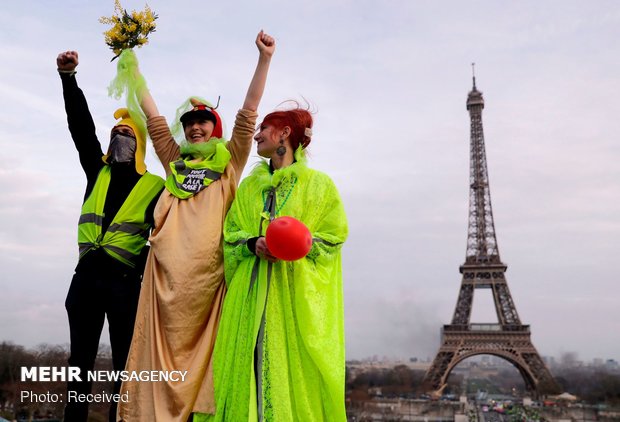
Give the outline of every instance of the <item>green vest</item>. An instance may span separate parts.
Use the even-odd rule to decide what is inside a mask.
[[[105,233],[102,234],[103,210],[111,177],[111,168],[106,165],[101,169],[92,192],[83,204],[78,226],[78,240],[80,259],[91,250],[101,248],[112,257],[133,268],[135,267],[141,251],[147,241],[151,225],[145,222],[145,216],[147,208],[156,195],[161,191],[164,181],[158,176],[146,173],[140,178],[114,217]]]
[[[215,152],[198,162],[194,162],[191,156],[187,156],[169,164],[171,171],[165,183],[166,189],[174,196],[180,199],[188,199],[207,187],[214,181],[220,179],[225,170],[227,165],[231,159],[231,155],[223,141],[215,145]]]

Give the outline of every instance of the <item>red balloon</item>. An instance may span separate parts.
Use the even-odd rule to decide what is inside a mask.
[[[265,239],[269,250],[274,256],[282,260],[289,261],[294,261],[302,258],[306,256],[312,247],[312,237],[310,232],[306,226],[300,221],[292,217],[286,216],[275,218],[270,224],[266,231]]]

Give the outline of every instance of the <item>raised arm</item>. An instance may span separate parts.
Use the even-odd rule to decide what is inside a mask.
[[[163,116],[161,116],[154,100],[145,83],[144,88],[140,91],[139,96],[140,106],[146,117],[147,121],[147,129],[157,155],[164,168],[167,177],[170,173],[169,163],[175,160],[179,157],[179,148],[171,133],[169,128]],[[137,68],[135,78],[144,78]]]
[[[254,74],[247,92],[245,100],[243,105],[243,109],[253,111],[257,111],[260,102],[264,91],[271,58],[275,50],[275,42],[274,38],[265,33],[261,30],[257,36],[255,41],[259,51],[259,59]]]
[[[89,181],[95,179],[99,171],[104,164],[102,160],[103,153],[100,143],[97,138],[94,122],[85,97],[78,85],[75,76],[77,67],[79,62],[77,51],[66,51],[61,53],[57,57],[57,67],[61,78],[63,89],[63,95],[69,130],[74,143],[79,154],[79,159]]]
[[[231,163],[234,168],[237,179],[239,179],[247,161],[252,145],[252,138],[255,132],[257,114],[256,112],[264,91],[267,76],[271,58],[275,50],[275,40],[270,36],[261,30],[256,38],[256,42],[259,52],[259,57],[257,65],[245,98],[243,106],[237,115],[230,142],[228,144],[228,148],[231,154]]]
[[[158,109],[154,100],[150,92],[146,86],[145,86],[143,90],[141,91],[140,96],[140,105],[147,119],[154,117],[160,116]],[[142,78],[143,76],[138,72],[137,77]]]

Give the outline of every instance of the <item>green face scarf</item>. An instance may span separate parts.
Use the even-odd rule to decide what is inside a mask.
[[[183,140],[180,144],[180,151],[182,156],[190,156],[195,159],[196,158],[206,159],[216,154],[217,145],[222,143],[226,143],[225,139],[221,138],[211,138],[208,142],[192,143],[188,142],[187,140]]]

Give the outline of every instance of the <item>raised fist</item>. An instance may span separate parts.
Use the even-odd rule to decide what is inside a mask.
[[[266,33],[262,29],[257,36],[256,40],[256,44],[258,48],[260,53],[268,56],[272,56],[275,50],[275,39]]]
[[[58,70],[65,71],[73,71],[77,67],[78,63],[78,53],[75,51],[65,51],[67,52],[60,53],[57,58],[57,64]]]

